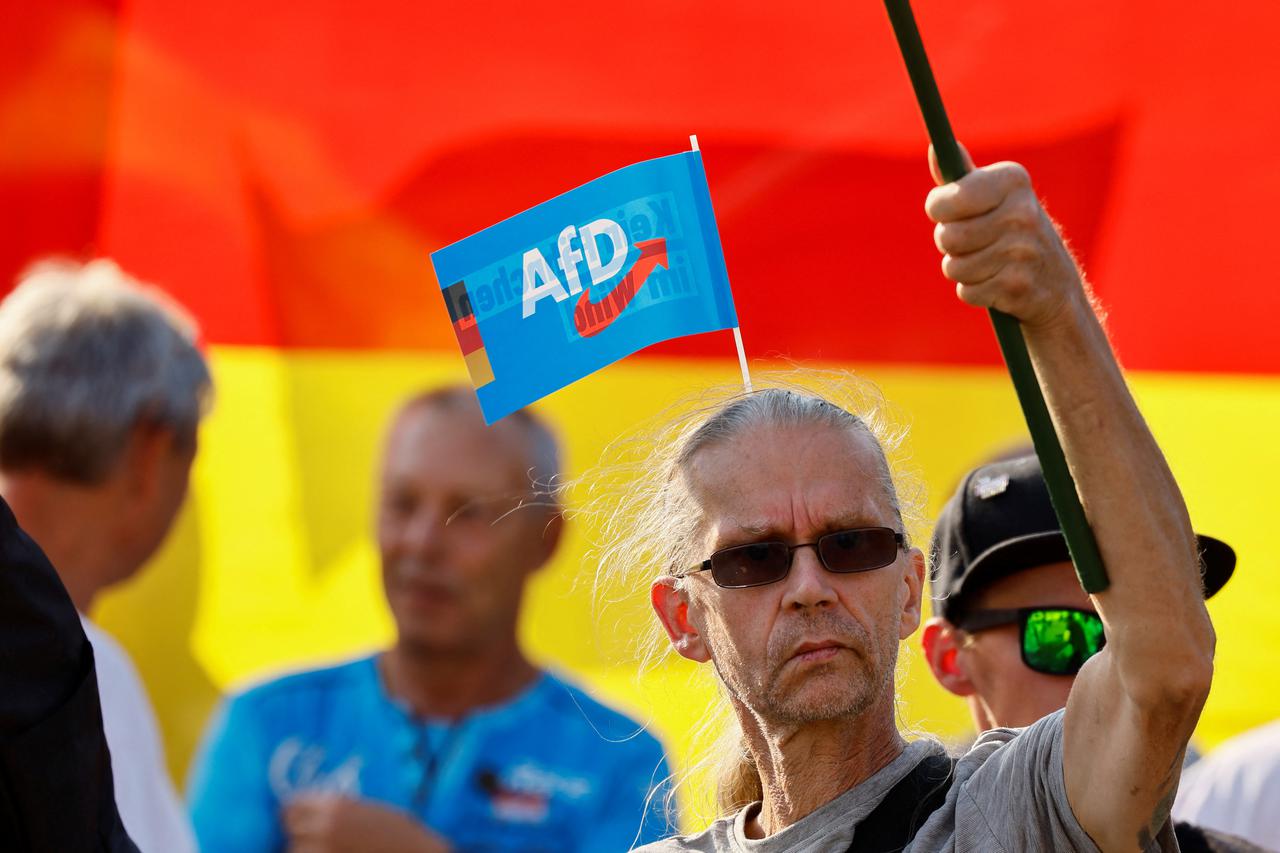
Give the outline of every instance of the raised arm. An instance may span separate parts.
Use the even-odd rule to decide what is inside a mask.
[[[1063,744],[1066,790],[1075,817],[1103,851],[1144,849],[1168,819],[1184,751],[1210,687],[1215,636],[1204,605],[1195,540],[1178,486],[1129,392],[1078,267],[1036,197],[1026,170],[1014,163],[999,163],[972,172],[960,181],[935,188],[926,201],[945,275],[957,283],[957,295],[968,304],[999,309],[1019,319],[1042,389],[1110,577],[1110,588],[1092,597],[1105,625],[1107,646],[1080,671],[1066,707]]]

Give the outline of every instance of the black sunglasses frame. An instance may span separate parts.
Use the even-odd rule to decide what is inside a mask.
[[[1020,653],[1023,663],[1031,670],[1044,674],[1073,676],[1077,674],[1083,663],[1103,649],[1106,644],[1105,633],[1101,635],[1101,641],[1097,649],[1087,657],[1073,670],[1066,672],[1053,672],[1034,664],[1028,659],[1026,638],[1028,623],[1032,614],[1047,612],[1069,612],[1100,620],[1100,616],[1096,612],[1068,606],[1040,606],[1035,607],[1000,609],[983,609],[967,612],[954,623],[957,628],[969,633],[975,633],[985,630],[1015,623],[1019,630],[1018,640]]]
[[[712,577],[718,587],[730,589],[743,589],[764,586],[784,580],[788,576],[794,560],[794,552],[800,548],[813,547],[820,563],[824,569],[836,574],[854,574],[878,569],[892,564],[898,552],[905,550],[906,542],[904,534],[887,527],[863,527],[838,530],[822,535],[812,542],[790,544],[777,539],[746,543],[718,550],[698,566],[676,576],[681,578],[703,571],[712,571]],[[760,546],[763,545],[779,545],[787,548],[787,561],[786,568],[778,577],[759,582],[743,584],[723,584],[716,576],[713,570],[713,560],[718,556],[741,549]],[[821,543],[831,537],[854,533],[881,531],[891,533],[895,543],[894,557],[881,564],[849,570],[833,569],[822,556]]]

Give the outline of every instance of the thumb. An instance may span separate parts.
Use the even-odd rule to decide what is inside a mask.
[[[931,144],[928,150],[928,159],[930,171],[936,185],[940,186],[949,182],[942,175],[935,147]],[[964,165],[966,174],[972,171],[976,168],[972,159],[969,153],[963,144],[957,143]]]
[[[310,808],[307,802],[295,798],[282,807],[282,822],[290,835],[298,835],[305,831],[310,815]]]
[[[291,798],[282,808],[282,818],[287,831],[294,835],[311,833],[315,831],[329,798],[320,793],[307,791],[298,794]]]

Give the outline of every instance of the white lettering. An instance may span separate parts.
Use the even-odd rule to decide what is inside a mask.
[[[525,252],[523,256],[523,303],[522,318],[528,318],[534,315],[537,301],[550,295],[558,302],[565,300],[569,295],[540,251],[535,248]]]
[[[613,277],[623,268],[628,254],[628,245],[624,231],[617,222],[607,219],[600,219],[583,226],[579,233],[587,265],[593,284],[599,284]],[[597,237],[607,236],[612,244],[612,254],[607,264],[602,265]]]
[[[583,259],[582,253],[573,248],[573,240],[577,233],[576,229],[572,225],[565,228],[560,234],[557,241],[559,257],[558,265],[563,272],[569,295],[578,295],[582,289],[576,264]]]

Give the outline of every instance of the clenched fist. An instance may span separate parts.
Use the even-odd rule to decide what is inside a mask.
[[[934,233],[936,246],[943,253],[942,274],[957,283],[957,296],[969,304],[997,309],[1018,319],[1029,331],[1076,319],[1078,309],[1092,310],[1081,274],[1057,229],[1040,204],[1025,168],[1015,163],[1003,162],[975,169],[956,182],[943,184],[932,147],[929,162],[935,179],[940,185],[928,193],[925,212],[936,225]]]

